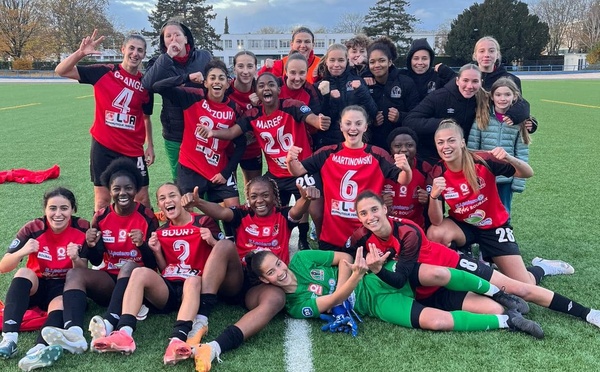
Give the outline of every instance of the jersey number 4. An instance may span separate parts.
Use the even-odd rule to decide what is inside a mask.
[[[130,110],[129,106],[134,94],[133,90],[127,88],[123,88],[123,89],[112,102],[113,107],[119,109],[122,114],[127,114]]]

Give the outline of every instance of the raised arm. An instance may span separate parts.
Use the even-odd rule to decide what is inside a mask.
[[[292,146],[288,152],[286,159],[287,166],[290,173],[295,176],[299,176],[303,175],[307,173],[307,171],[302,164],[298,159],[299,154],[302,152],[302,148],[296,146]]]
[[[187,193],[182,197],[181,201],[183,208],[196,207],[201,211],[208,216],[216,220],[221,220],[226,222],[230,222],[234,217],[233,211],[231,209],[223,207],[219,204],[207,201],[199,197],[198,188],[196,185],[193,193]]]
[[[289,212],[289,216],[294,220],[299,221],[306,212],[308,212],[311,200],[320,198],[320,190],[312,186],[304,187],[299,184],[296,184],[301,196],[299,200],[296,201],[295,205],[291,208]]]
[[[88,55],[101,53],[97,50],[98,45],[103,41],[105,37],[101,35],[97,40],[96,38],[97,30],[94,30],[91,36],[86,37],[82,39],[79,49],[63,60],[56,66],[55,71],[59,76],[73,79],[80,80],[80,76],[76,67],[77,63]]]
[[[332,266],[339,266],[338,277],[338,281],[336,289],[333,293],[316,298],[316,302],[319,312],[323,313],[329,310],[333,307],[341,303],[349,297],[368,270],[368,267],[363,256],[363,247],[358,247],[354,263],[350,263],[352,260],[351,256],[346,253],[340,252],[334,252],[334,257],[332,262]]]

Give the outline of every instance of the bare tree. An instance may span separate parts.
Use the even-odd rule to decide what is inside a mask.
[[[22,58],[26,52],[27,46],[41,29],[45,26],[42,21],[43,13],[37,1],[33,0],[0,0],[0,38],[4,39],[0,46],[0,51],[15,59]]]
[[[435,44],[436,45],[432,46],[436,55],[446,55],[445,47],[446,49],[446,44],[448,40],[448,35],[451,29],[451,20],[446,20],[445,22],[441,23],[435,33]]]
[[[574,28],[573,24],[577,21],[581,7],[582,0],[541,0],[532,6],[532,12],[539,17],[541,21],[546,23],[549,29],[550,39],[547,49],[549,54],[558,54],[560,47],[569,43],[566,37],[570,29]]]
[[[284,27],[268,26],[264,26],[252,33],[259,34],[285,34],[289,33],[289,29]]]
[[[579,37],[579,42],[582,49],[589,50],[593,49],[596,46],[600,45],[600,0],[587,0],[584,14],[581,20],[581,25]]]
[[[334,26],[333,31],[337,33],[350,33],[355,35],[363,33],[363,29],[366,24],[365,20],[365,16],[359,13],[345,13],[340,16],[336,25]]]

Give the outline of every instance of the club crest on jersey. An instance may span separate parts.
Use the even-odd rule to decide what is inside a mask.
[[[477,181],[478,185],[480,190],[484,188],[485,188],[486,184],[485,180],[481,177],[478,176]]]
[[[309,318],[313,316],[313,310],[309,307],[303,307],[302,310],[302,315],[305,317]]]
[[[319,269],[314,269],[310,271],[310,276],[315,280],[321,281],[324,280],[324,271]]]
[[[9,249],[14,249],[18,247],[20,243],[20,240],[17,238],[15,238],[11,243],[9,247]]]
[[[346,84],[346,91],[351,91],[355,88],[352,87],[352,81],[348,81]]]
[[[306,106],[307,105],[302,105],[299,110],[301,111],[299,112],[305,113],[303,114],[310,113],[311,111],[310,107]]]
[[[427,93],[430,93],[436,90],[436,85],[435,81],[429,81],[427,85]]]
[[[398,86],[394,86],[391,91],[390,96],[392,98],[401,98],[402,92],[401,88]]]

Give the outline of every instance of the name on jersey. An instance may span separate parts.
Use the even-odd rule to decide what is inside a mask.
[[[167,229],[159,230],[160,237],[176,237],[193,235],[193,233],[198,230],[186,228],[184,229]]]
[[[276,127],[280,124],[283,119],[283,115],[278,115],[272,119],[266,120],[257,120],[255,126],[256,124],[256,128],[261,129],[267,129],[271,128]]]
[[[455,213],[460,214],[468,213],[470,211],[475,209],[484,203],[488,200],[488,198],[482,194],[479,194],[476,199],[469,200],[461,203],[458,203],[455,208]]]
[[[212,109],[205,99],[203,100],[201,105],[203,109],[209,112],[214,118],[222,120],[232,120],[234,115],[233,111],[229,110],[225,111],[220,111]]]
[[[106,110],[105,113],[105,124],[111,127],[121,129],[133,131],[135,130],[136,116],[127,114],[114,112]]]
[[[342,201],[336,200],[332,200],[331,209],[331,214],[337,216],[345,218],[353,218],[351,219],[357,218],[356,211],[354,207],[354,202]]]
[[[362,165],[369,165],[373,163],[373,156],[369,154],[369,155],[363,157],[357,158],[345,157],[347,156],[334,155],[332,156],[332,160],[336,163],[343,165],[349,165],[353,166]]]
[[[144,91],[141,81],[124,76],[118,71],[115,71],[114,74],[115,77],[120,80],[127,86],[140,92]]]

